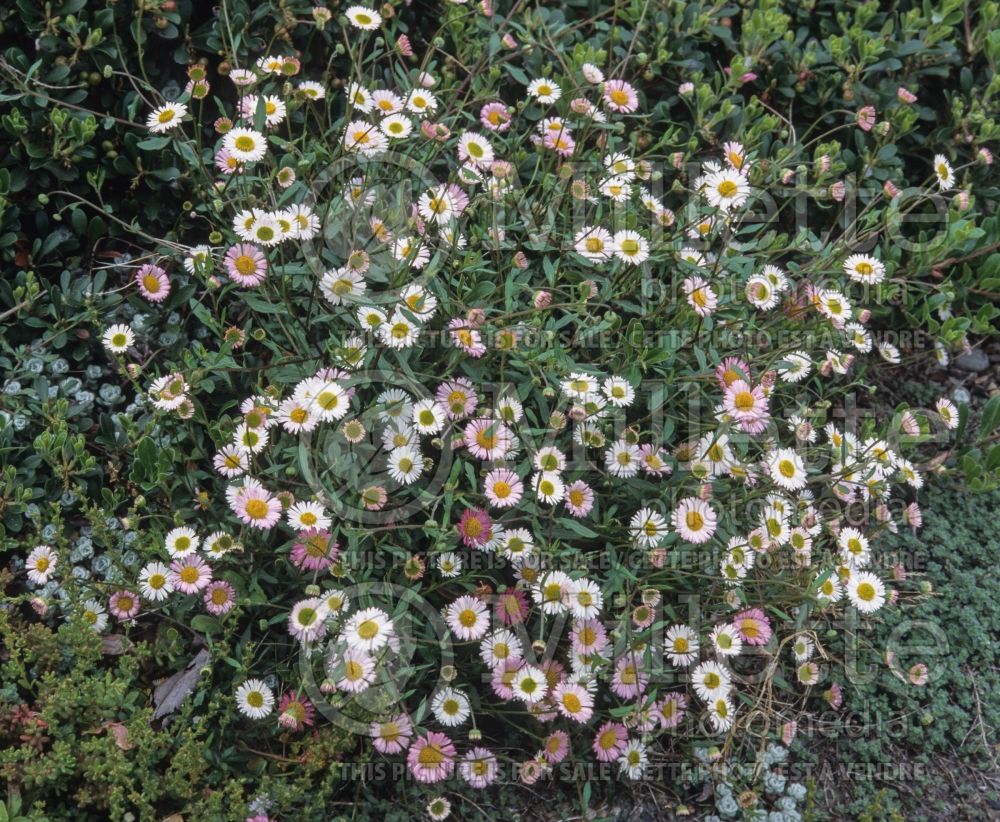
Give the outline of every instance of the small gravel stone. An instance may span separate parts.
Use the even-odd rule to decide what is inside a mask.
[[[990,365],[989,357],[980,349],[974,349],[955,358],[954,363],[955,367],[972,372],[980,372],[986,370]]]

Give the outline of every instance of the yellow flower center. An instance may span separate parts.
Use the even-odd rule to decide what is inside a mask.
[[[717,190],[720,196],[727,198],[733,197],[736,193],[738,189],[738,185],[734,182],[730,180],[724,180],[717,186]]]
[[[582,705],[580,698],[575,693],[565,693],[562,698],[562,703],[563,705],[569,713],[575,713],[581,711]]]

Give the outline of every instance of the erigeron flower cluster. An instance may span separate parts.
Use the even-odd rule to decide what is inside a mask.
[[[232,70],[239,101],[215,123],[214,169],[227,212],[213,228],[224,240],[193,246],[179,265],[214,289],[213,271],[226,273],[225,299],[242,308],[245,288],[280,302],[276,282],[294,285],[296,305],[279,307],[295,322],[321,316],[323,339],[313,350],[274,347],[273,371],[206,428],[214,438],[215,506],[166,529],[132,587],[86,607],[99,631],[110,614],[125,622],[190,596],[220,620],[237,612],[239,563],[286,564],[294,572],[276,597],[291,645],[323,650],[321,695],[340,706],[393,678],[401,667],[404,628],[388,607],[351,599],[340,545],[355,526],[343,511],[385,512],[418,499],[448,500],[433,536],[410,543],[395,572],[418,590],[423,583],[457,654],[455,677],[421,684],[414,699],[370,718],[370,736],[379,753],[403,756],[416,780],[434,784],[455,774],[475,789],[498,779],[501,746],[487,744],[477,723],[495,709],[528,724],[542,745],[517,763],[522,781],[534,782],[575,750],[638,778],[657,753],[657,736],[697,726],[719,736],[738,730],[754,692],[742,683],[745,660],[763,654],[791,665],[801,696],[822,680],[818,640],[781,624],[778,611],[808,605],[828,614],[847,604],[868,615],[892,603],[895,592],[874,569],[880,534],[920,523],[917,504],[899,505],[924,479],[904,448],[935,421],[911,412],[898,431],[856,433],[834,422],[820,398],[867,353],[898,361],[898,349],[875,340],[863,301],[889,274],[879,256],[841,249],[811,260],[746,257],[729,245],[756,187],[771,182],[751,148],[730,140],[685,184],[697,215],[689,221],[654,192],[652,163],[627,136],[641,102],[637,88],[587,62],[569,77],[538,76],[512,99],[481,100],[474,118],[458,116],[429,72],[410,72],[410,84],[388,89],[352,80],[338,96],[307,80],[286,100],[278,83],[301,69],[293,59],[267,55],[252,69]],[[671,435],[650,420],[684,412],[671,397],[649,395],[642,370],[625,356],[590,362],[579,349],[536,361],[523,342],[531,320],[544,330],[582,321],[591,298],[631,311],[612,287],[642,271],[679,283],[678,299],[657,321],[691,328],[786,321],[802,332],[803,345],[756,352],[739,345],[680,353],[692,367],[661,372],[672,388],[696,383],[711,411]],[[529,146],[538,162],[557,170],[581,158],[600,158],[573,186],[587,217],[559,238],[566,283],[550,278],[528,242],[504,255],[512,290],[470,287],[462,265],[493,242],[517,237],[516,228],[485,224],[494,204],[524,197],[520,156]],[[358,169],[331,202],[313,202],[273,132],[303,107],[329,99],[343,110],[335,145]],[[278,713],[278,729],[295,732],[316,722],[316,699],[290,671],[280,701],[257,669],[235,688],[235,707],[253,721]],[[390,150],[434,156],[439,183],[422,189],[402,213],[385,205],[372,163]],[[293,455],[299,442],[332,437],[354,465],[363,458],[369,474],[336,497],[308,483]],[[149,404],[186,422],[202,402],[194,376],[174,370],[148,382]],[[363,218],[347,252],[302,276],[307,250],[343,208]],[[159,303],[172,293],[167,268],[149,263],[135,274],[143,298]],[[672,573],[672,558],[688,551],[712,557],[711,585]],[[642,559],[628,574],[578,568],[572,561],[628,552]],[[187,107],[174,103],[152,112],[149,129],[179,139]],[[680,619],[676,594],[701,584],[706,598],[699,623]],[[40,545],[27,563],[34,582],[46,582],[59,557]],[[380,14],[355,5],[345,15],[362,32],[380,28]],[[135,340],[128,329],[113,327],[105,335],[109,349],[125,355]],[[378,385],[365,371],[375,363],[398,368],[399,385]],[[793,593],[777,604],[764,593],[779,574]],[[934,169],[942,190],[955,182],[946,159],[937,158]],[[959,411],[941,399],[936,416],[954,429]],[[445,351],[425,341],[437,329],[449,340]],[[567,297],[579,285],[586,299]]]

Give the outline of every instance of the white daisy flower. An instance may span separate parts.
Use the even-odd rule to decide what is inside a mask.
[[[274,708],[275,698],[271,689],[261,679],[248,679],[237,688],[235,695],[237,709],[246,716],[252,719],[262,719],[269,715]]]
[[[404,485],[408,485],[416,481],[422,473],[424,466],[423,459],[417,450],[410,446],[405,446],[391,451],[388,457],[388,471],[391,477],[397,482]]]
[[[180,103],[168,103],[157,108],[148,116],[146,126],[152,133],[163,133],[178,126],[187,112],[187,107]]]

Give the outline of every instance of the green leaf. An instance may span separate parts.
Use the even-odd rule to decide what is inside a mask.
[[[979,431],[979,439],[984,439],[991,435],[1000,420],[1000,393],[989,400],[983,409]]]

